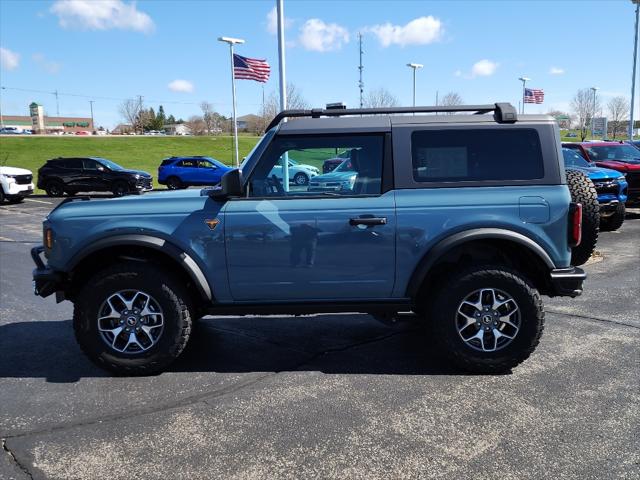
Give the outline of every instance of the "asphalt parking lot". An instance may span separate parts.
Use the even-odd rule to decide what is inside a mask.
[[[546,331],[534,356],[507,376],[474,376],[458,372],[435,356],[423,331],[410,321],[387,327],[366,315],[323,315],[304,317],[207,318],[197,330],[184,354],[167,373],[147,378],[111,377],[93,365],[79,352],[71,328],[72,305],[32,295],[30,247],[41,242],[41,220],[55,204],[48,198],[32,198],[20,205],[0,206],[0,434],[4,451],[0,451],[0,478],[94,479],[99,478],[504,478],[640,478],[640,210],[631,210],[620,232],[601,233],[596,261],[586,266],[589,278],[579,299],[546,299]]]

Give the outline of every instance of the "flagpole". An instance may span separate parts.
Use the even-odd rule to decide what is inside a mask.
[[[518,79],[523,82],[522,83],[522,106],[521,113],[524,114],[525,110],[525,88],[526,82],[531,80],[532,79],[523,76]]]
[[[229,44],[230,50],[230,60],[232,87],[232,101],[233,111],[232,115],[233,127],[234,149],[234,162],[237,169],[239,166],[239,152],[237,128],[236,113],[236,91],[235,86],[234,63],[234,53],[233,44],[243,44],[245,40],[228,37],[219,37],[218,40]]]
[[[280,101],[280,111],[287,109],[286,85],[285,72],[285,52],[284,29],[284,13],[283,0],[276,0],[277,19],[278,39],[279,67],[279,79]],[[289,192],[289,180],[288,157],[287,152],[282,156],[283,176],[283,186],[285,191]]]

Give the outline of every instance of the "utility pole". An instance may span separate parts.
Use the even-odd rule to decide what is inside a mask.
[[[59,105],[58,93],[57,89],[52,93],[55,95],[56,101],[56,113],[58,117],[60,116]]]
[[[96,130],[94,121],[93,106],[94,101],[90,99],[89,104],[90,102],[91,118],[91,123],[92,131],[94,131]]]
[[[593,141],[594,137],[594,129],[595,123],[594,121],[596,113],[596,92],[598,89],[598,87],[592,87],[590,88],[593,92],[593,106],[592,110],[591,127],[591,138]]]
[[[363,92],[364,88],[363,77],[363,69],[362,58],[363,54],[362,43],[362,35],[359,31],[358,35],[359,41],[359,82],[358,82],[360,98],[360,108],[363,108]]]
[[[634,124],[634,111],[635,95],[636,73],[637,68],[636,65],[637,60],[638,40],[639,20],[640,4],[640,0],[631,0],[636,5],[635,16],[634,40],[632,81],[631,94],[630,116],[629,129],[628,127],[629,140],[633,140]]]

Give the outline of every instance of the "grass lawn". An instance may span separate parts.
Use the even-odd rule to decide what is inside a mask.
[[[36,175],[39,168],[49,159],[57,157],[76,157],[99,156],[112,160],[124,167],[146,171],[153,175],[156,188],[157,186],[157,169],[162,159],[170,156],[187,155],[204,155],[213,157],[227,164],[231,164],[233,156],[233,139],[229,136],[205,137],[136,137],[132,136],[112,137],[86,137],[66,136],[62,137],[46,136],[1,136],[0,141],[0,162],[4,165],[29,169]],[[239,136],[239,150],[241,159],[248,154],[260,137]]]

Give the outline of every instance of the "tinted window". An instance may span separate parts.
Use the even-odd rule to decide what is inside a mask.
[[[96,161],[95,160],[87,159],[82,159],[83,167],[86,170],[97,170],[98,165]]]
[[[276,136],[256,166],[249,181],[249,197],[278,196],[298,196],[323,194],[336,195],[377,195],[381,194],[384,137],[380,135],[337,135],[299,136]],[[326,160],[335,158],[339,153],[346,156],[345,168],[322,175],[322,165]],[[284,185],[285,179],[283,165],[288,171],[288,185]]]
[[[54,166],[55,166],[59,168],[72,169],[81,169],[82,167],[82,160],[80,159],[61,159],[54,162]]]
[[[492,129],[470,130],[448,130],[415,131],[412,135],[412,158],[414,180],[421,182],[445,182],[503,180],[523,180],[540,179],[544,177],[543,159],[538,133],[532,129]]]
[[[178,164],[178,166],[183,167],[197,168],[197,160],[193,159],[183,159],[185,160],[181,160]]]
[[[174,159],[166,159],[161,162],[161,166],[166,166],[171,164],[172,162],[173,164]]]

